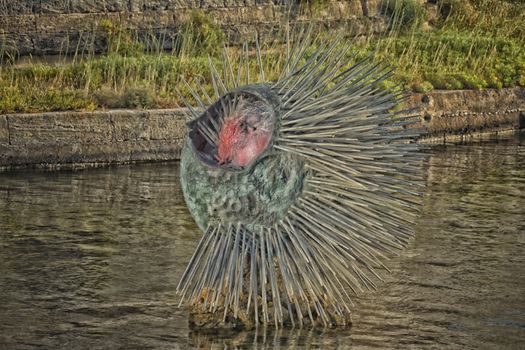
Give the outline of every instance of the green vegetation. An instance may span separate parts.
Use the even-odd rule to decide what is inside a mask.
[[[380,12],[389,19],[389,26],[391,30],[402,32],[419,29],[427,17],[426,9],[416,0],[383,0],[380,5]]]
[[[73,109],[174,107],[181,103],[179,92],[187,96],[191,95],[188,87],[180,81],[182,76],[191,86],[200,81],[208,94],[212,91],[208,63],[209,55],[219,69],[224,69],[221,58],[225,35],[212,19],[200,12],[193,12],[175,39],[175,49],[165,53],[153,36],[150,41],[138,40],[138,36],[109,21],[101,21],[98,26],[107,45],[107,52],[101,55],[85,54],[66,59],[60,64],[40,64],[20,65],[10,62],[8,54],[0,55],[3,63],[0,67],[0,112],[25,112]],[[517,1],[473,0],[440,0],[434,17],[415,0],[392,1],[386,0],[382,4],[382,13],[389,16],[389,29],[383,35],[352,38],[354,51],[349,53],[350,64],[371,54],[375,59],[393,67],[395,73],[391,80],[384,82],[385,88],[399,84],[404,88],[422,93],[434,89],[476,89],[488,87],[497,88],[525,85],[525,3]],[[285,58],[286,50],[281,42],[261,43],[267,80],[275,79]],[[254,47],[249,47],[250,57],[248,68],[255,77],[259,69]],[[233,47],[226,49],[230,56],[239,56],[244,48]],[[334,37],[333,33],[321,32],[315,43],[326,42],[326,36]]]
[[[206,15],[201,11],[194,10],[190,14],[189,18],[182,26],[180,45],[176,46],[176,51],[178,54],[185,53],[191,56],[204,56],[217,54],[222,48],[225,41],[225,36],[219,25],[216,24],[211,17]]]

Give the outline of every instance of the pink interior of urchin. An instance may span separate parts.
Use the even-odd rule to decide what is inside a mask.
[[[275,115],[270,105],[264,101],[252,95],[248,96],[232,110],[224,111],[224,107],[228,103],[218,101],[207,110],[193,125],[190,134],[194,149],[200,160],[209,166],[225,168],[244,168],[255,162],[265,151],[269,145],[273,135]],[[210,137],[206,137],[202,125],[216,133],[216,142],[210,142]]]
[[[242,122],[232,118],[227,118],[224,122],[220,131],[216,158],[220,165],[229,164],[239,167],[246,167],[258,158],[266,150],[271,138],[271,130],[266,131],[256,130],[254,131],[249,128],[245,131],[242,130]]]

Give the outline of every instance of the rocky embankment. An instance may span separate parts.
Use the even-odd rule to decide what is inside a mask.
[[[0,170],[22,167],[64,168],[96,166],[101,164],[126,163],[140,161],[160,161],[177,160],[186,131],[186,112],[183,108],[169,110],[122,110],[83,112],[51,112],[45,113],[0,115]],[[525,128],[525,88],[518,87],[503,90],[488,89],[484,90],[436,91],[425,94],[412,94],[406,105],[415,109],[415,114],[420,118],[420,126],[428,132],[420,141],[447,142],[453,140],[468,140],[474,138],[481,133],[496,133],[506,130]]]

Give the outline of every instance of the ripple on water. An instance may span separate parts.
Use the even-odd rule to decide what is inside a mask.
[[[525,155],[522,136],[497,143],[456,146],[434,149],[428,164],[428,188],[414,241],[405,254],[390,261],[391,274],[383,274],[385,282],[378,284],[379,290],[364,293],[354,299],[353,327],[349,329],[260,330],[249,332],[198,332],[187,329],[187,314],[177,308],[176,284],[199,239],[199,234],[184,205],[178,178],[178,164],[145,164],[70,172],[16,172],[0,174],[0,327],[0,348],[15,349],[51,348],[77,349],[114,348],[145,349],[229,348],[286,349],[388,349],[397,348],[474,349],[521,348],[525,339]]]

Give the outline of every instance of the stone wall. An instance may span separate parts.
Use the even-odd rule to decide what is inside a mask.
[[[424,138],[439,139],[443,141],[454,139],[458,136],[465,137],[478,133],[525,128],[525,88],[521,87],[500,89],[435,91],[425,94],[412,94],[408,102],[408,107],[417,107],[416,113],[420,116],[420,126],[429,132]]]
[[[303,7],[299,12],[299,4],[307,1],[275,0],[214,0],[210,1],[194,0],[0,0],[0,44],[4,50],[16,52],[21,55],[31,54],[36,55],[71,53],[79,48],[101,52],[105,45],[99,24],[102,19],[107,19],[137,33],[140,38],[157,38],[165,49],[171,49],[180,24],[187,19],[192,10],[199,9],[210,15],[222,28],[230,41],[237,42],[248,37],[252,38],[256,32],[261,36],[273,36],[282,26],[287,19],[293,22],[306,20],[321,22],[327,26],[346,25],[350,35],[366,34],[369,30],[380,33],[385,27],[383,22],[377,15],[379,0],[367,0],[369,12],[367,17],[363,16],[363,10],[360,0],[332,0],[324,1],[322,6]]]
[[[149,110],[145,111],[129,110],[122,110],[87,112],[68,112],[0,115],[0,169],[31,166],[50,167],[91,166],[91,165],[115,163],[127,163],[137,161],[169,160],[178,159],[182,143],[186,130],[186,111],[178,108],[173,110]]]
[[[0,171],[18,167],[81,167],[112,163],[125,163],[138,161],[178,160],[183,140],[186,134],[186,112],[183,108],[171,110],[121,110],[86,112],[58,112],[27,114],[0,115]],[[421,121],[421,126],[429,131],[428,137],[445,141],[455,135],[469,136],[475,133],[525,128],[525,88],[494,90],[436,91],[426,94],[412,94],[407,104],[408,107],[418,107],[416,113]]]

